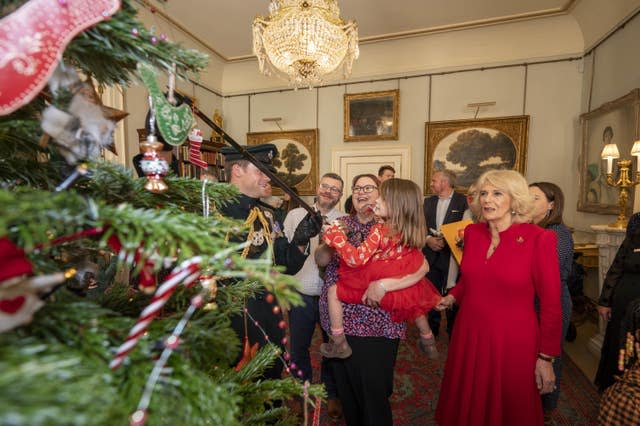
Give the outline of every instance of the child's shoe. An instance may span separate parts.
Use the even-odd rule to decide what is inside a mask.
[[[426,354],[429,359],[439,359],[439,354],[436,346],[435,339],[432,335],[431,337],[427,338],[423,337],[419,337],[417,341],[418,348],[424,353]]]
[[[339,358],[344,359],[350,357],[352,353],[352,350],[345,337],[344,334],[337,336],[331,336],[332,343],[324,343],[320,345],[320,353],[326,358]]]

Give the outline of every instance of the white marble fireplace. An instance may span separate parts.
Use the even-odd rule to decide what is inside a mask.
[[[618,249],[624,240],[626,229],[614,228],[604,225],[592,225],[591,227],[596,235],[596,244],[599,250],[598,279],[598,296],[602,289],[604,280],[607,272],[614,259]],[[606,325],[603,320],[599,317],[599,332],[590,339],[588,346],[589,350],[595,355],[599,357],[603,341]]]

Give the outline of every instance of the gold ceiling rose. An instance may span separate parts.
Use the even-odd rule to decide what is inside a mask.
[[[352,20],[346,22],[341,19],[337,0],[271,0],[268,17],[258,16],[253,23],[253,50],[258,59],[259,69],[264,74],[269,76],[272,72],[288,81],[295,87],[315,85],[321,83],[323,79],[342,68],[344,78],[351,73],[353,61],[359,57],[357,23]]]

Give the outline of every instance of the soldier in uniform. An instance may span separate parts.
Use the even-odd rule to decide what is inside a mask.
[[[277,221],[273,212],[266,204],[260,202],[259,198],[271,195],[270,178],[257,167],[246,159],[233,147],[225,147],[220,151],[225,157],[225,174],[229,183],[237,187],[241,194],[236,201],[221,208],[221,213],[226,216],[244,221],[251,226],[250,234],[240,240],[252,242],[242,253],[249,259],[259,258],[271,245],[275,264],[285,266],[287,274],[294,274],[300,270],[308,255],[309,240],[320,232],[319,218],[308,215],[299,223],[291,242],[283,234],[282,225]],[[266,293],[259,293],[246,301],[246,307],[253,320],[238,315],[232,318],[232,327],[244,344],[245,330],[249,346],[253,347],[257,342],[260,348],[267,344],[265,337],[252,320],[257,321],[269,337],[269,341],[284,349],[282,342],[285,331],[278,326],[283,319],[281,311],[273,312],[277,302],[271,303],[266,299]],[[245,147],[252,154],[262,163],[273,170],[272,160],[278,153],[277,148],[272,143]],[[277,361],[274,366],[265,371],[264,377],[271,379],[281,378],[283,365]]]

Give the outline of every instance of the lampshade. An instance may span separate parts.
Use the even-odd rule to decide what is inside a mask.
[[[640,156],[640,140],[638,140],[634,142],[634,143],[631,150],[631,155],[634,156]]]
[[[604,159],[616,159],[620,158],[620,156],[618,148],[616,144],[612,143],[613,144],[606,144],[603,149],[601,154],[601,158]]]
[[[323,78],[335,72],[342,66],[345,78],[350,74],[353,62],[359,56],[357,24],[352,20],[345,23],[341,18],[337,0],[272,0],[269,6],[269,17],[258,16],[253,23],[253,50],[258,60],[260,71],[267,76],[273,71],[278,75],[289,81],[293,86],[310,86],[320,83]]]

